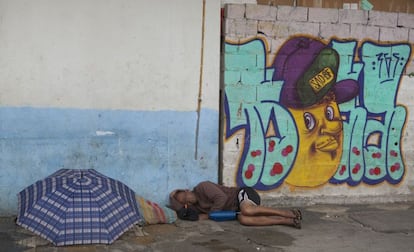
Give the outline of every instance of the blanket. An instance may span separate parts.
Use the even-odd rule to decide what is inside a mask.
[[[172,223],[176,221],[177,219],[177,215],[175,211],[167,207],[161,206],[158,204],[154,202],[148,200],[138,195],[135,196],[137,202],[139,211],[144,219],[145,223],[143,223],[148,225],[153,224],[157,224]]]

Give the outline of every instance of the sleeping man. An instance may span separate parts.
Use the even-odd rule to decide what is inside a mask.
[[[253,188],[247,187],[240,188],[236,187],[228,187],[208,181],[204,181],[195,186],[192,191],[187,189],[177,189],[170,193],[170,207],[176,211],[180,219],[193,220],[204,219],[208,219],[210,213],[216,211],[238,211],[237,218],[242,225],[253,226],[286,225],[301,229],[302,212],[298,209],[293,209],[289,210],[260,206],[260,196]]]

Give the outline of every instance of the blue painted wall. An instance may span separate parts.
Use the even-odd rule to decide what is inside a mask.
[[[162,204],[167,203],[168,192],[179,187],[192,187],[202,179],[218,180],[218,111],[210,109],[202,109],[200,115],[199,129],[197,134],[197,112],[156,111],[100,110],[17,107],[0,107],[0,215],[15,214],[17,207],[17,193],[27,186],[61,168],[94,169],[110,177],[117,179],[131,187],[137,194]]]

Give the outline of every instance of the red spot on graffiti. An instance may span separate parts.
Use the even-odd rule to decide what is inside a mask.
[[[275,145],[275,141],[273,140],[272,139],[269,143],[268,150],[269,152],[273,152],[274,150]]]
[[[245,173],[245,177],[248,179],[249,179],[253,176],[253,172],[249,170],[248,169]]]
[[[362,166],[358,163],[357,163],[352,170],[353,175],[354,174],[357,174],[359,171],[361,167]]]
[[[358,156],[360,155],[360,152],[358,148],[357,147],[353,147],[352,150],[353,153]]]
[[[359,151],[357,147],[353,147],[352,150],[352,151],[355,155],[359,155]]]
[[[340,170],[339,173],[341,175],[343,175],[346,170],[346,165],[342,165]]]
[[[253,164],[249,164],[248,167],[249,168],[246,170],[251,171],[253,172],[255,170],[255,166]]]
[[[390,154],[391,156],[396,157],[398,156],[398,153],[396,151],[392,150],[391,149]]]
[[[395,163],[395,164],[391,166],[391,172],[394,172],[399,170],[400,168],[400,164],[399,163]]]
[[[278,175],[276,174],[281,174],[283,171],[283,165],[277,162],[277,163],[274,164],[272,170],[270,171],[270,175],[273,176]]]
[[[353,175],[354,174],[358,173],[358,169],[354,167],[352,170]]]
[[[260,156],[261,155],[261,151],[259,150],[255,150],[257,151],[252,151],[251,154],[252,157]]]
[[[372,156],[374,158],[379,158],[377,159],[381,158],[381,153],[377,152],[375,153],[373,153]]]
[[[370,175],[377,175],[377,176],[381,174],[381,169],[378,167],[374,167],[376,168],[371,168],[369,171]]]
[[[287,146],[287,147],[283,149],[281,153],[282,153],[282,156],[286,156],[288,155],[293,151],[293,147],[290,145]]]

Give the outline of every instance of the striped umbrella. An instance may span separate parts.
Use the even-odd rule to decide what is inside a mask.
[[[18,209],[17,224],[33,232],[50,241],[57,246],[81,244],[95,244],[99,243],[110,244],[134,225],[143,221],[139,213],[134,191],[124,184],[114,179],[108,177],[92,169],[83,170],[77,169],[61,169],[53,174],[27,187],[18,194]]]

